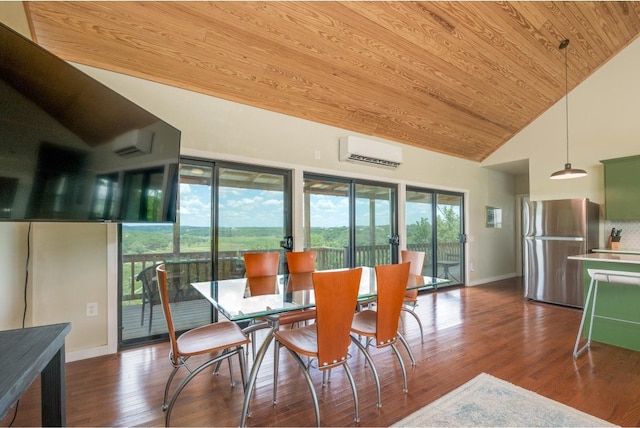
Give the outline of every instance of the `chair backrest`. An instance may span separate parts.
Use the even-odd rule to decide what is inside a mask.
[[[422,275],[423,267],[426,256],[426,253],[421,251],[415,251],[401,250],[401,262],[411,262],[410,275]],[[418,291],[419,290],[415,289],[405,291],[405,297],[412,299],[416,299],[418,295]]]
[[[250,296],[256,296],[272,294],[278,294],[279,291],[278,286],[278,278],[275,274],[270,276],[248,277],[247,282],[248,287]]]
[[[376,346],[382,346],[395,342],[397,335],[399,319],[408,280],[410,267],[410,263],[406,262],[401,264],[381,265],[375,266],[377,287],[377,300],[376,323],[377,327],[376,336]]]
[[[161,264],[156,267],[156,276],[158,284],[158,290],[165,318],[167,324],[170,341],[170,343],[172,350],[171,354],[172,362],[177,365],[179,357],[177,345],[177,339],[171,310],[169,302],[168,281],[167,273],[164,264]]]
[[[299,251],[297,252],[287,252],[286,255],[289,273],[287,287],[288,292],[313,289],[313,281],[311,273],[315,271],[315,267],[317,255],[317,251]]]
[[[426,253],[421,251],[417,251],[401,250],[401,263],[407,262],[411,262],[410,274],[417,275],[422,275],[423,267],[426,255]]]
[[[278,272],[280,253],[276,252],[265,252],[261,253],[246,253],[243,255],[245,263],[246,273],[247,278],[255,277],[272,276],[277,275]]]
[[[356,306],[359,286],[362,273],[362,268],[327,272],[316,272],[312,274],[313,278],[316,308],[316,322],[318,342],[318,367],[321,371],[347,362],[348,350],[351,342],[350,333]]]
[[[311,290],[314,288],[313,281],[312,272],[300,272],[298,273],[291,273],[288,275],[287,288],[287,292],[292,292],[306,290]]]
[[[148,298],[149,302],[152,304],[158,303],[159,299],[157,290],[156,269],[159,264],[155,264],[145,268],[136,275],[136,280],[142,282],[143,286],[143,292],[147,294],[144,298]]]
[[[317,251],[301,251],[297,252],[287,252],[286,255],[289,273],[306,273],[315,271],[315,267],[317,255]]]

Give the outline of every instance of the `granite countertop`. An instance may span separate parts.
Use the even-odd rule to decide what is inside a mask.
[[[598,252],[593,253],[577,255],[567,257],[571,260],[590,261],[610,262],[621,263],[640,264],[640,252],[632,254],[626,253]]]
[[[594,249],[593,252],[600,253],[606,253],[627,254],[636,254],[640,255],[640,249],[620,249],[616,250],[608,249]]]

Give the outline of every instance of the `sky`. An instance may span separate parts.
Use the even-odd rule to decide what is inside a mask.
[[[219,200],[220,227],[246,227],[253,226],[278,227],[283,225],[283,192],[233,188],[220,188]],[[210,187],[202,185],[180,184],[180,217],[181,225],[206,227],[211,224],[211,214]],[[311,199],[312,227],[339,227],[348,225],[348,199],[344,197],[338,197],[325,195],[314,195]],[[376,202],[376,224],[380,225],[389,224],[389,209],[387,203]],[[359,201],[357,208],[357,224],[369,224],[369,214],[368,201]]]

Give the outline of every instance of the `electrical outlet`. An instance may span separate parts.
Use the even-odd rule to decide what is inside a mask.
[[[98,304],[94,302],[90,303],[87,303],[86,308],[86,316],[89,317],[94,317],[98,315]]]

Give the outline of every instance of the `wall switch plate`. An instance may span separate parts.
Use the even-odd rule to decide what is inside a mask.
[[[86,308],[86,316],[89,317],[93,317],[98,315],[98,304],[94,302],[92,303],[87,303]]]

